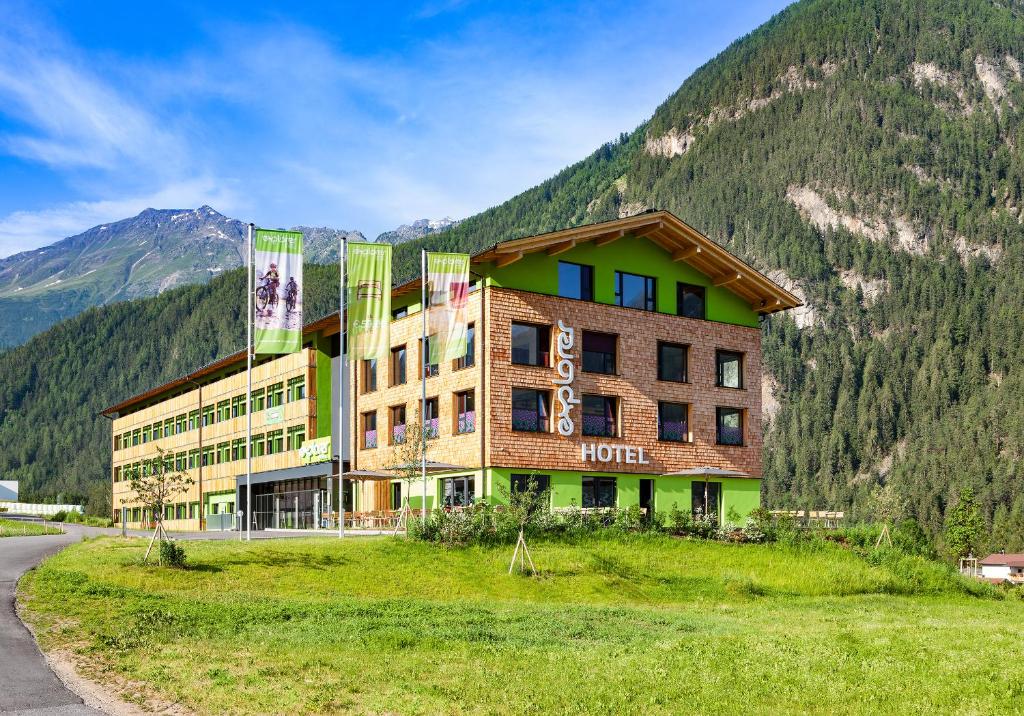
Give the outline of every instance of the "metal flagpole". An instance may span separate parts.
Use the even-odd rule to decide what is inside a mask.
[[[342,234],[340,238],[340,261],[339,268],[340,274],[339,281],[340,285],[339,308],[340,334],[339,343],[340,347],[339,368],[339,405],[338,410],[339,432],[339,478],[338,482],[339,492],[338,504],[339,508],[339,523],[338,534],[339,538],[344,538],[344,450],[347,443],[347,422],[345,418],[345,400],[347,376],[345,370],[347,365],[346,334],[347,325],[345,316],[346,300],[346,271],[347,249],[346,237]]]
[[[253,311],[254,282],[253,251],[253,223],[248,224],[247,240],[248,260],[249,268],[247,278],[247,388],[246,399],[249,403],[246,410],[247,420],[246,464],[246,507],[245,511],[246,527],[246,539],[251,541],[251,501],[252,435],[252,349]]]
[[[421,298],[422,332],[421,350],[422,358],[421,385],[422,389],[421,396],[421,467],[422,489],[422,521],[426,526],[427,518],[427,488],[426,455],[427,424],[426,413],[426,384],[429,361],[427,345],[427,265],[425,249],[421,249]]]

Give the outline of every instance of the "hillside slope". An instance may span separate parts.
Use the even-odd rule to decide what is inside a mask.
[[[505,239],[658,208],[669,209],[808,299],[806,310],[767,322],[765,345],[770,426],[766,441],[765,497],[770,504],[845,509],[868,515],[870,489],[881,482],[894,484],[929,532],[938,531],[951,496],[964,484],[973,485],[994,527],[996,544],[1018,549],[1024,536],[1024,480],[1014,468],[1024,451],[1021,317],[1024,313],[1024,254],[1020,208],[1024,189],[1021,122],[1024,105],[1024,13],[1020,2],[912,0],[805,0],[792,6],[700,69],[642,125],[540,185],[443,233],[397,245],[394,265],[398,279],[418,272],[420,247],[473,251]],[[63,416],[10,429],[6,415],[21,415],[34,398],[64,391],[79,378],[59,367],[0,397],[0,435],[20,452],[12,477],[33,473],[33,489],[51,491],[57,452],[39,453],[43,445],[64,442],[77,456],[102,446],[91,467],[105,460],[105,433],[92,423],[87,434]],[[71,324],[38,347],[60,339],[103,362],[144,349],[145,332],[129,336],[100,311],[90,315],[102,325]],[[140,367],[166,377],[192,366],[179,353]],[[111,370],[121,397],[152,383]],[[157,322],[148,329],[162,341],[187,341],[174,323]],[[0,356],[0,375],[33,368],[13,364],[33,353]],[[105,473],[82,468],[67,485],[105,479]],[[88,328],[110,331],[97,340],[77,332]],[[205,357],[223,337],[206,334]],[[0,475],[11,469],[10,457],[0,454]],[[147,314],[159,304],[130,304]],[[185,301],[186,292],[157,301]]]

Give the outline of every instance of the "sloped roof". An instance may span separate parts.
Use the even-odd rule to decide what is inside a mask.
[[[646,238],[664,249],[672,261],[684,261],[710,277],[714,286],[725,286],[748,302],[753,310],[766,314],[797,307],[803,304],[797,297],[668,211],[659,210],[628,217],[502,242],[473,255],[471,260],[473,264],[494,263],[499,267],[514,263],[527,254],[543,251],[550,255],[556,255],[585,242],[593,242],[599,246],[607,245],[626,235]],[[394,296],[420,289],[422,279],[418,277],[394,288]]]
[[[981,565],[992,566],[997,566],[1024,567],[1024,553],[1016,553],[1004,554],[994,553],[979,561]]]

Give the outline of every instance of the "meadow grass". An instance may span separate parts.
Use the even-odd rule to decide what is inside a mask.
[[[1024,646],[1019,634],[1024,605],[921,559],[888,555],[872,563],[836,546],[735,545],[643,536],[531,545],[542,574],[538,577],[508,576],[509,548],[444,549],[396,538],[187,543],[189,570],[141,566],[141,541],[102,538],[67,549],[24,578],[20,595],[45,649],[74,649],[81,667],[94,678],[120,685],[139,700],[156,697],[201,713],[603,713],[651,714],[706,713],[800,713],[1015,712],[1024,706]]]
[[[47,525],[26,520],[15,520],[0,518],[0,538],[4,537],[27,536],[52,535],[61,534],[62,530],[58,527],[53,525]]]

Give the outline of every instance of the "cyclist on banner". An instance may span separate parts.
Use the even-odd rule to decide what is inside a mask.
[[[266,315],[272,315],[272,310],[271,306],[276,305],[277,301],[277,290],[280,284],[280,278],[276,263],[270,263],[269,268],[265,274],[259,277],[269,292],[269,299],[267,302],[267,310]]]
[[[293,277],[289,277],[288,282],[285,288],[285,294],[287,311],[290,312],[294,310],[296,305],[299,291],[297,283]]]

